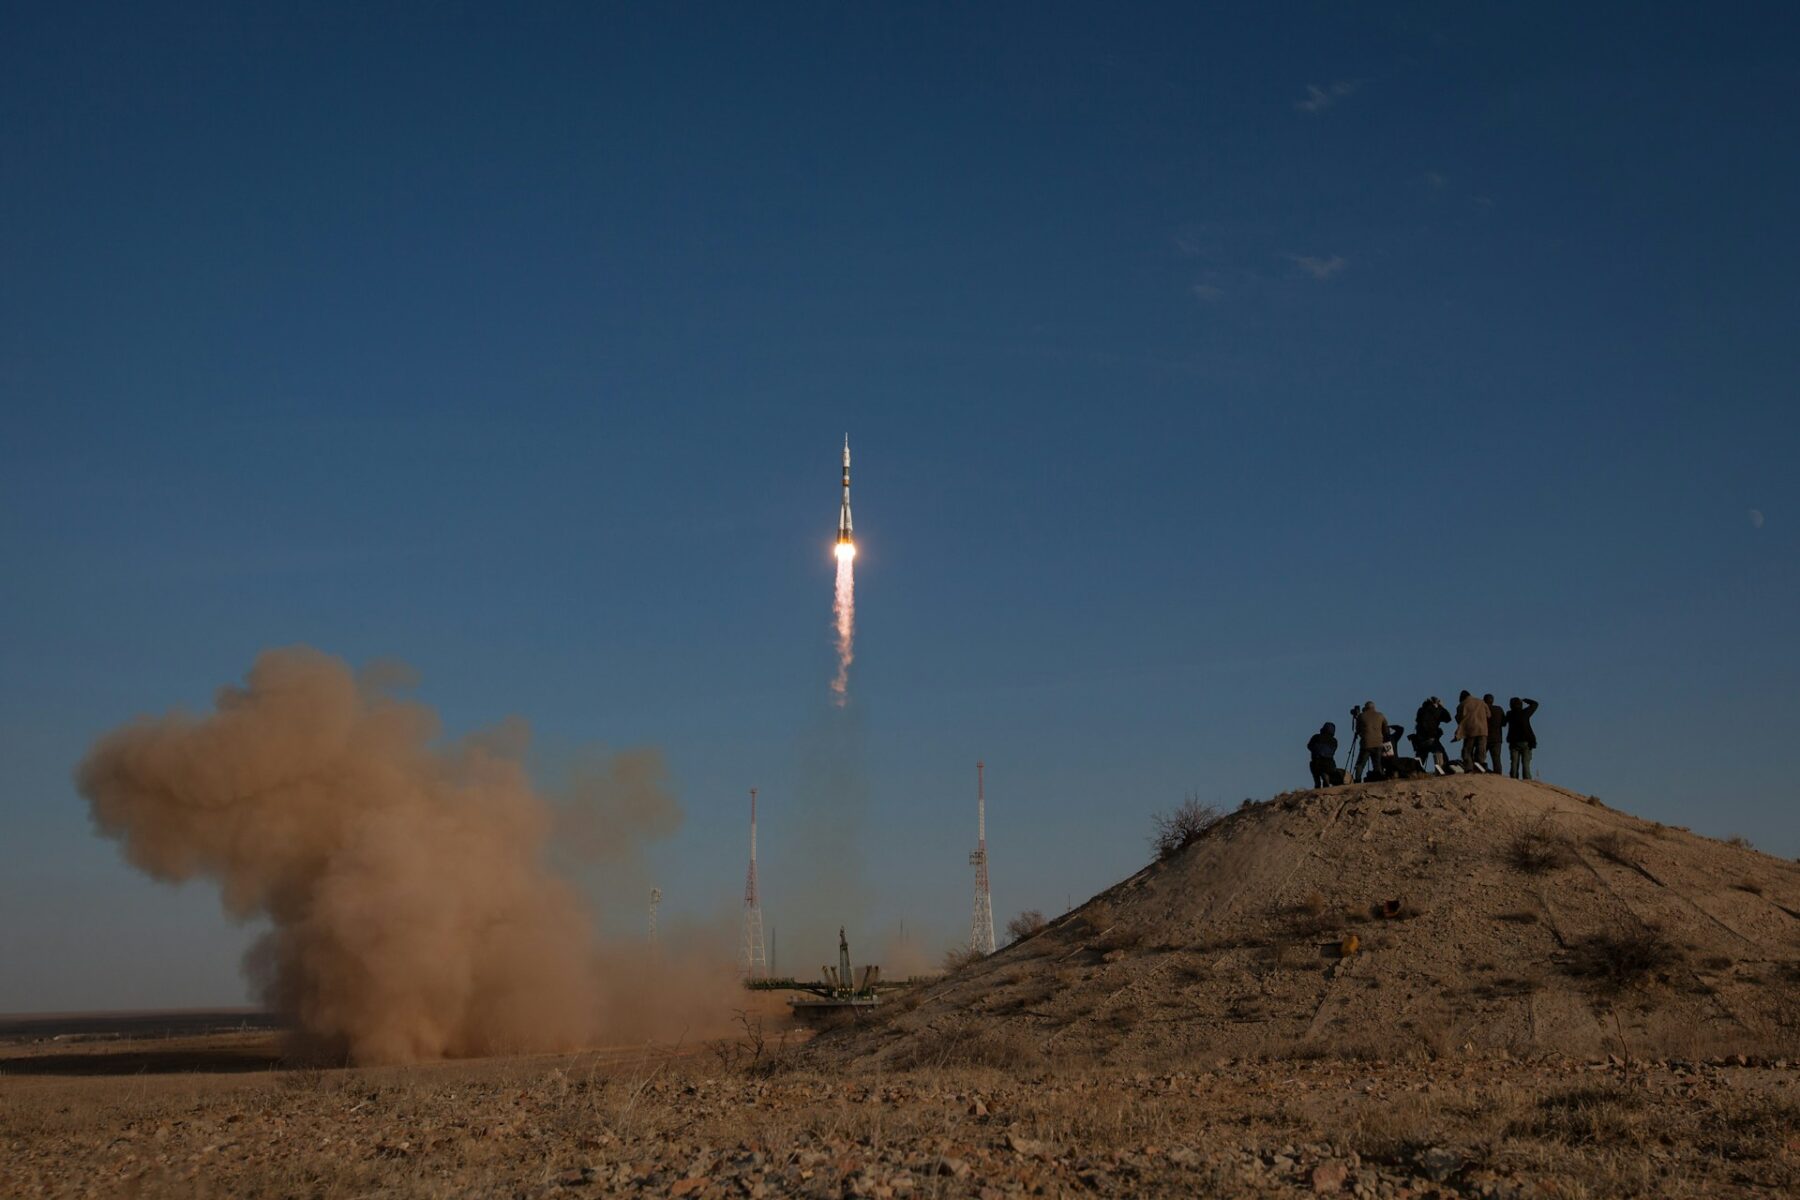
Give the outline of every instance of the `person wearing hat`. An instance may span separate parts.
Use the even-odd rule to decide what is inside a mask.
[[[1537,701],[1515,697],[1510,699],[1506,728],[1506,737],[1509,750],[1510,774],[1513,779],[1532,780],[1531,761],[1536,741],[1531,719],[1539,706]]]
[[[1314,788],[1330,787],[1337,781],[1338,773],[1335,760],[1338,744],[1333,723],[1326,722],[1307,744],[1310,760],[1310,769]]]
[[[1448,756],[1442,741],[1441,731],[1443,724],[1451,720],[1451,715],[1439,698],[1434,695],[1427,698],[1419,707],[1416,713],[1413,740],[1417,755],[1422,764],[1430,764],[1435,757],[1435,770],[1440,774],[1448,773]]]

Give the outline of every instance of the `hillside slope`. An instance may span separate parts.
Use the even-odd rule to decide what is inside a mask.
[[[1047,927],[894,1006],[885,1020],[820,1037],[814,1052],[834,1058],[902,1066],[936,1061],[1053,1058],[1165,1061],[1175,1056],[1306,1052],[1400,1054],[1466,1045],[1587,1054],[1621,1049],[1633,1054],[1795,1053],[1800,1044],[1800,866],[1637,818],[1553,786],[1480,776],[1392,782],[1293,793],[1231,813],[1182,851],[1137,873]]]

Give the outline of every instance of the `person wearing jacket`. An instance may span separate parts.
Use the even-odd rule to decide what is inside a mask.
[[[1531,780],[1531,758],[1537,742],[1530,719],[1539,706],[1536,700],[1513,697],[1509,702],[1506,732],[1510,764],[1510,776],[1515,779]]]
[[[1415,729],[1413,740],[1417,755],[1422,764],[1428,764],[1435,756],[1436,768],[1439,774],[1447,773],[1448,758],[1441,736],[1442,725],[1451,719],[1451,715],[1436,696],[1431,696],[1419,706],[1415,716]]]
[[[1357,782],[1381,777],[1387,726],[1385,715],[1380,712],[1371,700],[1355,710],[1356,730],[1360,745],[1355,765],[1355,778]],[[1370,769],[1365,775],[1365,764],[1369,765]]]
[[[1452,740],[1462,742],[1461,763],[1465,772],[1472,773],[1485,769],[1488,709],[1485,703],[1464,689],[1460,694],[1456,729]]]
[[[1482,698],[1488,709],[1487,743],[1491,762],[1492,772],[1498,775],[1502,770],[1502,732],[1507,719],[1507,712],[1497,704],[1492,694],[1487,694]]]
[[[1333,723],[1326,722],[1307,744],[1310,760],[1310,769],[1314,788],[1333,786],[1337,774],[1335,760],[1338,744]]]

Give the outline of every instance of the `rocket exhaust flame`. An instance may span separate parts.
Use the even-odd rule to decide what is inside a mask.
[[[838,661],[837,672],[832,683],[833,701],[839,708],[847,704],[848,672],[853,659],[854,613],[854,559],[856,554],[850,504],[850,450],[846,433],[842,461],[842,494],[836,546],[837,570],[834,603],[834,621]]]
[[[836,547],[837,567],[834,609],[836,644],[838,662],[836,675],[832,683],[833,701],[839,708],[847,704],[848,672],[854,657],[853,645],[854,627],[854,568],[855,548],[853,543],[841,543]]]

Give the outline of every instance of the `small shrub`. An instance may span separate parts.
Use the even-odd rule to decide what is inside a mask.
[[[1167,813],[1158,813],[1153,816],[1154,831],[1151,841],[1158,860],[1166,859],[1186,848],[1201,837],[1221,816],[1217,808],[1200,802],[1197,797],[1190,796],[1181,805]]]
[[[1754,895],[1760,896],[1764,893],[1761,885],[1754,881],[1750,880],[1744,880],[1731,885],[1732,889],[1739,890]]]
[[[1508,844],[1505,850],[1505,859],[1509,865],[1526,874],[1541,874],[1571,865],[1573,858],[1566,841],[1540,826],[1519,832]]]
[[[1589,847],[1602,858],[1622,866],[1635,869],[1637,864],[1633,851],[1637,844],[1614,830],[1592,836],[1588,842]]]
[[[1754,847],[1748,839],[1740,835],[1734,835],[1726,839],[1726,844],[1736,847],[1746,849],[1754,849]]]
[[[1005,928],[1008,938],[1014,942],[1022,941],[1033,936],[1046,927],[1046,919],[1041,911],[1033,909],[1023,911],[1009,920]]]
[[[942,959],[942,968],[945,973],[953,973],[982,960],[986,956],[971,946],[958,945],[946,950]]]
[[[1652,974],[1678,965],[1683,959],[1682,951],[1653,928],[1629,935],[1594,934],[1570,944],[1563,966],[1570,974],[1590,982],[1603,991],[1618,991],[1635,984]]]
[[[1122,956],[1126,952],[1139,948],[1144,943],[1144,934],[1141,929],[1131,926],[1115,926],[1096,939],[1092,944],[1092,948],[1100,951],[1103,955],[1116,953]]]
[[[1317,965],[1319,960],[1319,951],[1311,945],[1292,942],[1281,942],[1266,948],[1263,953],[1265,966],[1270,970],[1281,971],[1292,971],[1308,969]]]
[[[1307,895],[1301,902],[1299,906],[1300,910],[1310,915],[1317,916],[1323,913],[1326,907],[1326,901],[1322,894],[1315,890]]]

